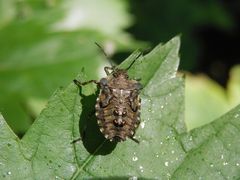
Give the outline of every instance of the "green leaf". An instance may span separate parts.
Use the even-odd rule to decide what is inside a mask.
[[[190,179],[240,179],[240,113],[240,104],[238,106],[220,118],[216,120],[212,123],[201,128],[195,129],[189,134],[184,134],[182,137],[183,146],[187,153],[183,162],[179,168],[175,171],[173,175],[173,179],[177,179],[181,176],[181,179],[187,179],[191,177]]]
[[[228,107],[228,103],[226,93],[224,89],[218,84],[206,76],[202,75],[195,76],[191,75],[187,75],[186,78],[186,115],[185,119],[188,130],[192,130],[193,129],[209,123],[215,119],[219,117],[231,109]]]
[[[208,77],[203,75],[193,75],[187,74],[186,79],[186,115],[185,120],[188,131],[193,129],[209,123],[227,112],[231,109],[240,104],[240,66],[238,65],[231,69],[230,74],[230,78],[227,85],[227,88],[225,89],[221,86],[212,80]]]
[[[236,179],[240,178],[239,164],[240,110],[239,106],[226,115],[210,124],[191,132],[187,133],[183,120],[184,116],[184,80],[176,75],[176,67],[179,62],[178,53],[180,42],[178,36],[164,45],[157,46],[149,55],[139,57],[129,71],[130,76],[141,78],[144,88],[141,94],[142,106],[141,124],[137,131],[136,138],[140,141],[140,145],[130,140],[120,143],[112,143],[104,139],[98,128],[93,112],[97,91],[93,84],[79,89],[72,83],[67,88],[57,90],[50,99],[46,107],[22,139],[20,141],[9,128],[4,120],[0,117],[0,175],[7,179],[62,179],[121,178],[125,179],[129,178],[170,179],[211,179],[212,177]],[[119,67],[128,67],[140,53],[136,52]],[[88,80],[82,72],[78,79],[83,81]],[[83,140],[73,144],[71,142],[81,136]]]
[[[230,80],[228,82],[227,90],[228,90],[227,94],[229,99],[230,106],[234,107],[235,106],[239,104],[240,102],[240,65],[237,65],[231,69],[230,74]]]

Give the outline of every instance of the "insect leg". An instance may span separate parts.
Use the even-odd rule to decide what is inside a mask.
[[[131,108],[135,113],[139,108],[139,104],[138,100],[139,92],[135,90],[135,91],[132,92],[132,97],[129,98]]]
[[[107,75],[111,75],[110,74],[109,70],[113,71],[115,68],[115,66],[111,66],[113,67],[104,67],[104,70]]]
[[[75,79],[73,81],[76,85],[80,87],[81,86],[82,86],[86,85],[90,83],[94,83],[98,85],[100,83],[95,80],[92,80],[84,82],[81,82]]]
[[[129,137],[130,139],[139,144],[140,143],[139,140],[138,140],[133,137]]]
[[[105,98],[103,99],[101,99],[100,105],[102,106],[100,107],[105,107],[109,105],[109,101],[113,98],[113,95],[112,95],[110,90],[108,86],[104,86],[104,89],[103,87],[102,92],[105,96]]]
[[[134,80],[139,81],[141,81],[141,78],[134,78]]]
[[[75,143],[82,140],[82,138],[78,138],[74,140],[70,143],[72,144],[76,144]]]

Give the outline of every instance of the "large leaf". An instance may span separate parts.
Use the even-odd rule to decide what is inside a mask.
[[[48,104],[23,138],[19,140],[9,128],[4,120],[0,117],[0,174],[7,179],[76,179],[125,178],[174,179],[210,179],[214,177],[220,179],[231,178],[240,179],[239,140],[240,134],[239,129],[240,107],[237,107],[225,116],[204,127],[195,130],[188,134],[183,121],[184,113],[184,80],[176,76],[176,70],[178,63],[179,38],[175,38],[166,44],[157,46],[154,50],[145,56],[140,57],[129,71],[131,77],[141,78],[144,88],[141,94],[142,100],[142,121],[136,135],[140,145],[130,140],[120,143],[112,143],[104,139],[97,126],[96,119],[92,114],[96,96],[96,89],[92,84],[79,89],[72,83],[65,89],[60,89],[54,93]],[[120,67],[127,67],[139,54],[138,50],[124,62]],[[71,145],[71,141],[82,136],[82,141]],[[82,72],[79,80],[86,80]]]

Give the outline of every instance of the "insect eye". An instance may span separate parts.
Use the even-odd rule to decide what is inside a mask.
[[[125,116],[127,115],[127,112],[125,111],[124,110],[122,114]]]
[[[108,82],[106,78],[102,78],[100,81],[100,82],[103,86],[107,85]]]

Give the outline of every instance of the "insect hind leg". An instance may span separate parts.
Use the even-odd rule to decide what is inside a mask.
[[[133,137],[129,137],[129,138],[138,144],[140,143],[139,140]]]

